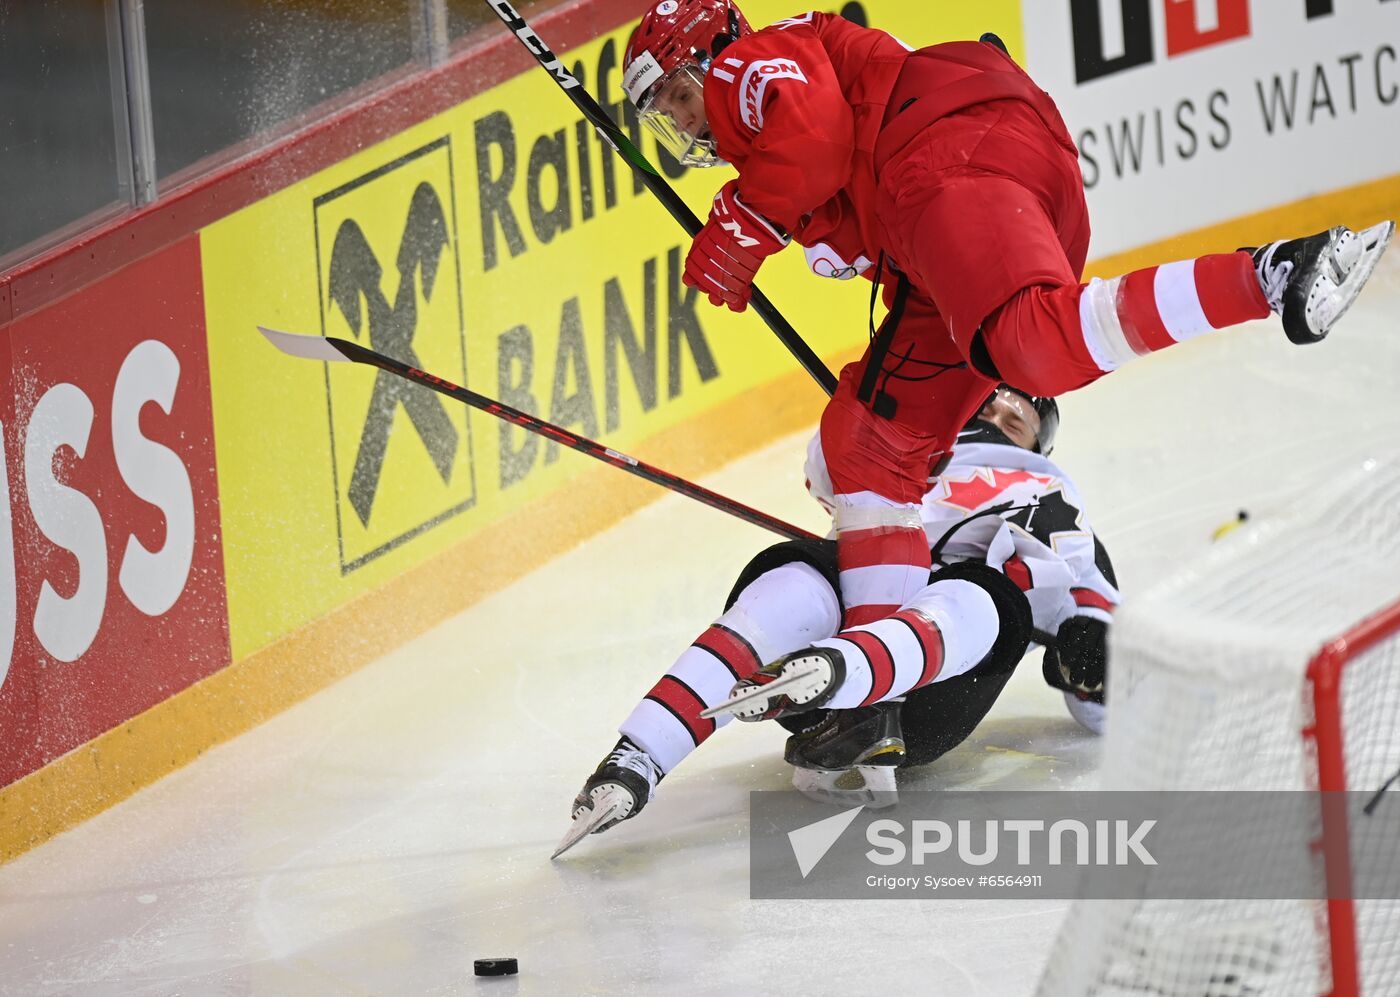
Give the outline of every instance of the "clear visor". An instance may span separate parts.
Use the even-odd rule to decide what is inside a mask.
[[[995,425],[1015,444],[1025,449],[1034,450],[1037,444],[1041,423],[1040,417],[1031,402],[1023,396],[1003,386],[997,390],[979,413],[979,418]]]
[[[709,128],[703,100],[703,72],[698,65],[690,64],[677,68],[650,87],[637,104],[640,119],[669,153],[683,165],[695,167],[709,167],[723,164],[716,153],[714,140]]]

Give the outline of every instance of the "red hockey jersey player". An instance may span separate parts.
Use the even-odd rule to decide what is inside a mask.
[[[910,50],[890,35],[823,13],[801,14],[754,32],[731,0],[659,0],[648,9],[626,47],[623,84],[643,120],[681,161],[699,166],[730,162],[739,175],[721,188],[687,258],[685,281],[732,310],[745,309],[761,262],[794,240],[806,247],[817,273],[885,280],[889,315],[862,360],[846,367],[821,421],[822,444],[834,488],[841,569],[884,580],[864,587],[877,595],[848,614],[849,626],[892,614],[917,588],[930,565],[917,509],[931,471],[951,449],[956,433],[1000,380],[1036,396],[1052,396],[1083,386],[1137,357],[1216,329],[1279,312],[1289,339],[1302,343],[1323,339],[1369,277],[1395,226],[1387,221],[1357,234],[1340,226],[1318,235],[1153,267],[1110,280],[1080,283],[1090,234],[1076,150],[1053,102],[996,43],[966,41]]]

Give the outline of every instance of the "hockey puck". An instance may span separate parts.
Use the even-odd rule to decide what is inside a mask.
[[[510,957],[503,958],[479,959],[474,960],[474,972],[476,976],[503,976],[516,975],[518,971],[518,962],[516,958]]]

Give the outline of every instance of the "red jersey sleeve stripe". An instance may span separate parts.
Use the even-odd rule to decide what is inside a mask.
[[[1014,555],[1005,562],[1003,568],[1005,575],[1023,591],[1030,591],[1033,586],[1033,578],[1029,567],[1019,555]]]
[[[932,682],[941,670],[945,653],[943,637],[938,626],[922,614],[911,610],[904,610],[892,616],[911,629],[923,653],[924,663],[920,678],[913,688],[920,688]]]
[[[1071,594],[1077,606],[1099,609],[1111,613],[1115,608],[1113,603],[1102,595],[1090,589],[1082,588],[1072,588]]]

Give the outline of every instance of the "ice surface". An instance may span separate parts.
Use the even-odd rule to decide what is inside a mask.
[[[1038,901],[753,902],[748,899],[747,792],[787,787],[781,732],[768,725],[730,725],[671,776],[645,814],[551,863],[546,858],[566,827],[570,798],[615,738],[614,727],[682,647],[710,620],[746,558],[769,541],[764,532],[677,497],[667,497],[379,661],[59,838],[0,868],[0,993],[9,994],[870,994],[1024,995],[1030,992],[1067,904]],[[1135,365],[1065,400],[1058,459],[1076,477],[1128,594],[1208,543],[1210,531],[1243,508],[1260,515],[1362,457],[1400,449],[1400,253],[1393,252],[1352,314],[1323,345],[1291,347],[1274,321],[1202,339]],[[903,780],[909,789],[1091,787],[1097,749],[1028,659],[983,727],[951,755]],[[784,439],[706,479],[706,485],[814,530],[825,527],[800,487],[804,435]],[[518,956],[519,978],[474,980],[473,958]]]

